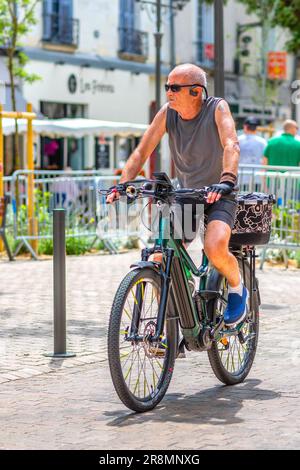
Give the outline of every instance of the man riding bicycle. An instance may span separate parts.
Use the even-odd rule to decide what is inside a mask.
[[[241,279],[237,260],[229,251],[229,240],[234,222],[237,203],[232,192],[237,180],[239,156],[239,146],[234,123],[228,104],[223,98],[208,97],[206,89],[206,75],[202,69],[192,64],[183,64],[174,68],[169,75],[165,87],[168,101],[157,114],[138,145],[131,155],[122,171],[121,183],[134,179],[142,168],[146,160],[152,153],[166,132],[169,136],[169,146],[179,184],[183,188],[201,188],[208,185],[209,189],[205,211],[207,222],[204,243],[204,250],[209,260],[228,281],[228,302],[224,315],[225,324],[229,327],[241,322],[245,318],[248,292]],[[116,191],[107,196],[107,202],[111,203],[120,196]]]

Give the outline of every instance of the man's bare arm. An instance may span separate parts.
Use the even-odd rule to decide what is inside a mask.
[[[224,150],[223,157],[223,173],[231,173],[237,176],[238,171],[239,157],[240,153],[240,149],[235,127],[235,124],[228,105],[226,101],[222,100],[218,105],[215,112],[215,119],[217,126],[220,139]]]
[[[223,170],[220,182],[228,181],[229,182],[235,184],[238,171],[238,165],[239,161],[240,149],[233,119],[228,105],[226,101],[222,100],[217,106],[215,112],[215,120],[218,130],[220,140],[224,150],[223,153]],[[216,192],[209,192],[207,199],[208,204],[216,202],[221,198],[221,194],[217,194]]]
[[[161,108],[148,128],[142,138],[140,143],[130,156],[124,167],[120,181],[121,182],[125,182],[129,180],[133,180],[138,174],[141,170],[145,162],[155,149],[158,144],[166,131],[166,124],[167,104]]]
[[[166,131],[166,119],[168,104],[165,104],[160,110],[155,117],[143,136],[140,143],[130,156],[125,165],[120,179],[120,183],[132,180],[134,180],[141,170],[146,160],[152,153],[160,141]],[[118,193],[112,193],[107,197],[106,202],[111,203],[120,196]]]

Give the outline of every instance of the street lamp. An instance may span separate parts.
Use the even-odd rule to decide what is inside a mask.
[[[214,49],[215,61],[214,84],[214,95],[220,97],[224,97],[224,36],[223,13],[223,0],[214,0]]]
[[[162,16],[165,11],[171,10],[171,14],[177,10],[181,11],[190,0],[175,0],[169,1],[169,4],[163,3],[163,0],[134,0],[142,6],[145,5],[150,5],[155,8],[156,18],[156,29],[154,33],[156,54],[155,69],[155,114],[159,111],[161,104],[161,52],[162,38],[163,34],[161,32]],[[156,150],[156,155],[155,170],[158,171],[160,170],[160,150],[159,145]]]

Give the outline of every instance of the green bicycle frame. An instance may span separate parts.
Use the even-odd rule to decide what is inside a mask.
[[[161,278],[161,293],[155,333],[148,341],[159,342],[162,336],[166,314],[169,321],[178,319],[187,349],[201,351],[209,349],[214,340],[218,341],[223,334],[224,322],[223,317],[217,315],[218,311],[215,307],[217,298],[222,304],[226,305],[227,301],[222,295],[220,291],[222,276],[214,269],[210,269],[208,258],[203,251],[202,261],[199,269],[195,264],[187,252],[181,239],[174,236],[174,224],[169,222],[170,210],[167,211],[167,217],[162,205],[158,205],[159,211],[158,235],[152,248],[143,248],[142,253],[142,261],[134,264],[130,267],[148,267],[160,272]],[[245,260],[250,254],[250,284],[249,288],[250,298],[250,312],[253,308],[254,296],[259,297],[255,272],[255,247],[231,246],[231,251],[237,259],[242,261],[243,276],[245,285]],[[143,341],[144,337],[138,333],[141,309],[139,307],[142,298],[141,291],[144,283],[139,283],[136,288],[136,297],[137,301],[134,307],[133,317],[129,334],[127,338],[128,341]],[[189,280],[193,275],[199,278],[199,289],[192,295]],[[226,335],[242,335],[241,330],[244,323],[240,323],[236,328],[226,330]],[[162,264],[147,260],[154,253],[163,253]],[[170,308],[167,306],[170,299]]]
[[[201,349],[201,345],[199,341],[200,334],[210,322],[209,321],[207,310],[207,304],[204,294],[206,287],[209,265],[208,259],[203,250],[202,263],[198,269],[184,247],[181,239],[174,239],[173,224],[170,224],[170,232],[166,238],[168,218],[164,217],[161,210],[159,213],[159,226],[158,233],[159,237],[155,241],[154,251],[160,251],[163,253],[171,249],[173,253],[171,271],[171,285],[170,294],[174,305],[175,305],[181,328],[185,341],[189,348],[197,350]],[[192,275],[200,278],[197,305],[192,296],[188,281]],[[214,293],[216,298],[218,293]]]

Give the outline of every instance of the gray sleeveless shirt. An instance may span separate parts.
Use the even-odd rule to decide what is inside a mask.
[[[172,158],[174,162],[176,174],[180,187],[191,188],[199,188],[219,182],[223,165],[223,150],[215,121],[215,110],[218,103],[222,100],[221,98],[209,97],[203,104],[200,113],[194,118],[190,120],[183,120],[175,110],[168,108],[167,113],[166,126],[169,137],[169,145]]]

